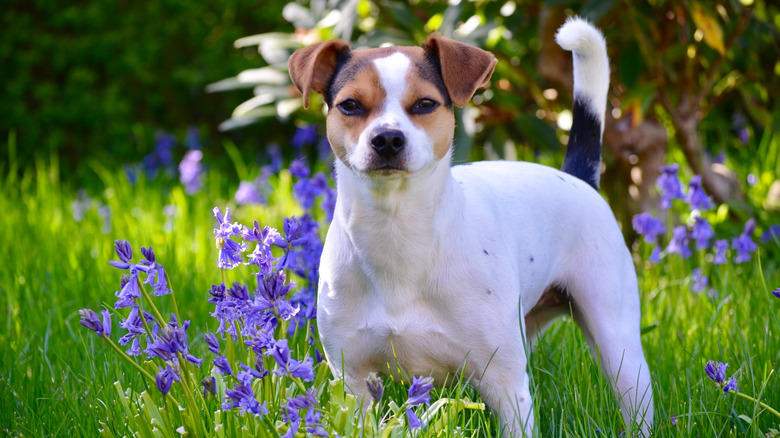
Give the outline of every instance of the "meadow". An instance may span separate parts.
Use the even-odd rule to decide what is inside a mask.
[[[381,381],[383,396],[370,409],[361,429],[357,422],[359,408],[322,361],[312,314],[316,262],[313,258],[327,225],[328,165],[315,162],[312,176],[300,160],[287,168],[267,172],[255,187],[263,202],[236,202],[234,178],[249,181],[261,174],[227,143],[225,153],[233,159],[233,173],[212,171],[201,175],[197,191],[162,173],[154,179],[139,175],[132,184],[123,168],[110,168],[96,160],[87,164],[99,182],[86,191],[74,186],[54,154],[38,158],[33,169],[17,168],[12,137],[7,145],[11,159],[0,175],[0,210],[4,219],[0,232],[0,306],[3,328],[0,332],[0,425],[7,436],[176,436],[182,433],[199,436],[306,436],[497,436],[499,425],[470,387],[457,378],[451,387],[428,389],[425,381],[410,377],[403,382]],[[682,242],[693,254],[684,259],[669,248],[659,263],[651,263],[652,245],[637,242],[633,247],[638,270],[643,314],[643,343],[653,378],[656,411],[654,437],[777,436],[780,420],[770,410],[780,408],[780,378],[775,371],[780,361],[780,275],[777,261],[778,239],[759,240],[760,230],[748,230],[759,246],[740,264],[734,247],[725,254],[727,262],[715,264],[711,249],[697,249],[692,240]],[[565,317],[544,334],[530,358],[539,436],[618,436],[626,430],[615,399],[577,326]],[[177,347],[149,355],[123,358],[114,348],[131,318],[129,307],[114,308],[128,281],[119,283],[125,268],[149,266],[153,262],[164,266],[167,274],[141,286],[173,290],[172,294],[130,300],[149,312],[146,323],[156,325],[156,308],[163,320],[191,321]],[[717,238],[735,239],[744,227],[721,205],[692,214],[679,198],[668,212],[670,224],[690,224],[697,214],[710,220]],[[269,328],[263,345],[247,342],[262,337],[244,318],[211,317],[216,308],[243,293],[232,282],[245,283],[253,303],[264,303],[256,326]],[[261,292],[254,274],[258,270],[296,282],[292,289]],[[84,308],[111,312],[111,335],[98,316],[89,330],[80,324]],[[242,241],[232,221],[246,225],[243,238],[248,245],[237,260],[229,259],[227,240]],[[187,325],[139,329],[136,338],[152,335],[157,341]],[[717,385],[704,370],[709,360],[730,364]],[[223,333],[212,339],[207,334],[237,328],[244,328],[238,341]],[[115,252],[116,240],[129,242],[134,256]],[[776,150],[778,139],[768,136],[761,152]],[[268,243],[255,251],[256,265],[245,265],[256,243]],[[738,391],[723,392],[722,386],[734,376]],[[152,247],[155,254],[142,263],[141,247]],[[225,215],[229,207],[233,218],[215,219],[215,206]],[[222,283],[230,290],[219,297],[214,285]],[[657,234],[674,240],[672,226]],[[313,218],[293,223],[291,216]],[[270,237],[265,225],[279,230]],[[150,274],[136,272],[139,282]]]

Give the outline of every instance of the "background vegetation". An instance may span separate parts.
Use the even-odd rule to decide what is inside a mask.
[[[238,203],[234,196],[241,181],[254,181],[279,152],[283,158],[304,157],[314,169],[329,172],[328,158],[321,150],[323,112],[318,100],[306,111],[285,77],[287,55],[297,47],[325,38],[342,37],[361,47],[382,43],[417,44],[434,31],[487,48],[500,59],[491,88],[476,95],[475,104],[459,112],[456,162],[486,158],[526,159],[559,167],[567,135],[571,88],[569,56],[552,43],[552,34],[569,14],[586,15],[605,31],[613,69],[605,141],[603,191],[621,220],[639,266],[643,305],[644,343],[654,378],[659,436],[763,436],[780,423],[756,405],[723,394],[701,372],[707,359],[729,362],[742,390],[780,409],[778,302],[770,292],[780,285],[778,241],[765,242],[750,263],[715,266],[703,251],[687,261],[671,258],[649,265],[650,247],[636,239],[629,218],[641,211],[658,212],[655,182],[662,163],[680,162],[684,182],[696,173],[719,206],[706,214],[720,237],[737,236],[750,216],[757,220],[756,237],[780,222],[780,105],[780,6],[768,1],[677,2],[651,1],[446,2],[365,0],[183,2],[164,0],[151,3],[89,2],[67,5],[44,1],[12,2],[4,6],[0,44],[0,134],[8,138],[0,153],[0,255],[0,346],[0,430],[10,436],[93,436],[100,429],[120,435],[133,431],[113,384],[142,391],[146,387],[133,368],[119,361],[106,345],[78,324],[78,308],[111,308],[118,279],[111,266],[114,239],[127,239],[137,247],[151,245],[170,272],[186,319],[194,320],[190,336],[199,352],[207,351],[200,334],[210,329],[206,289],[220,276],[214,265],[212,206],[232,205],[239,221],[281,227],[283,217],[302,212],[292,197],[290,175],[284,170],[257,182],[267,199],[263,205]],[[553,327],[532,357],[542,436],[616,436],[623,428],[613,397],[575,326],[567,319]],[[193,148],[201,151],[200,188],[191,190],[178,165]],[[479,435],[495,434],[489,415],[466,412],[454,424]],[[711,282],[703,293],[691,293],[693,267],[705,270]],[[661,218],[670,226],[689,223],[693,216],[679,208]],[[476,398],[469,388],[435,392],[435,396]],[[300,127],[315,126],[312,141],[294,141]],[[403,401],[404,386],[388,382],[392,398]]]

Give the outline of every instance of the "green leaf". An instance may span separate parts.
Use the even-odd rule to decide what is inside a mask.
[[[561,144],[557,137],[555,132],[550,124],[534,116],[524,114],[520,114],[516,119],[520,129],[528,141],[532,143],[543,147],[549,150],[557,151],[561,149]]]

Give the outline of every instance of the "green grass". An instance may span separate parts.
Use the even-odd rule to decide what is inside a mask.
[[[131,403],[136,403],[146,389],[155,404],[163,404],[160,395],[99,338],[79,325],[78,309],[112,307],[120,273],[106,262],[114,259],[113,240],[128,239],[137,252],[140,246],[153,246],[158,258],[169,271],[183,318],[194,321],[189,333],[196,352],[210,360],[199,334],[216,329],[207,304],[208,288],[219,281],[213,237],[211,207],[229,205],[234,189],[218,172],[211,172],[204,191],[188,197],[176,183],[141,182],[131,187],[120,172],[92,162],[92,169],[102,182],[89,195],[112,209],[110,232],[94,207],[80,223],[73,220],[70,204],[77,197],[76,188],[62,182],[57,161],[50,157],[19,176],[2,167],[0,186],[0,210],[3,218],[0,230],[0,325],[0,402],[0,428],[9,436],[94,436],[104,429],[118,436],[131,435],[134,420],[129,418],[114,383],[129,391]],[[780,301],[769,293],[780,284],[777,260],[766,257],[741,265],[707,266],[713,294],[690,293],[690,265],[676,259],[653,266],[640,261],[648,255],[647,247],[636,247],[643,311],[643,342],[653,378],[656,415],[655,436],[711,437],[718,436],[762,436],[772,427],[780,429],[780,420],[755,404],[720,391],[705,375],[703,367],[708,359],[730,363],[728,374],[738,377],[740,391],[780,409],[780,378],[775,370],[780,362]],[[537,425],[541,436],[597,436],[616,436],[625,428],[612,392],[572,318],[564,318],[545,333],[531,357]],[[300,212],[291,197],[289,176],[272,180],[276,189],[268,207],[234,208],[234,218],[246,224],[256,219],[262,224],[280,227],[282,217]],[[457,428],[467,436],[496,436],[497,422],[488,412],[467,409],[441,420],[451,436]],[[440,397],[479,399],[473,389],[458,383],[452,388],[435,389],[433,401]],[[393,382],[387,387],[385,400],[402,405],[407,387]],[[327,383],[323,383],[322,405],[347,404]],[[227,435],[246,435],[226,412],[220,417]],[[280,383],[269,394],[277,399],[297,391]],[[280,419],[278,412],[272,412],[267,420],[252,425],[259,432]],[[172,227],[166,227],[165,205],[175,205]],[[323,365],[316,368],[320,381],[327,382],[328,370]],[[170,300],[164,299],[160,303],[163,313],[172,311]],[[759,254],[778,254],[776,243],[774,247],[760,249]],[[208,406],[211,412],[220,410],[213,398]],[[302,339],[294,344],[301,351],[306,348]],[[421,436],[437,436],[431,427]],[[669,420],[673,413],[679,419],[674,427]],[[119,328],[114,318],[114,340]]]

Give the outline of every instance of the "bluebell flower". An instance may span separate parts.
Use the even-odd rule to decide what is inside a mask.
[[[232,375],[232,369],[229,362],[225,356],[218,356],[213,360],[213,364],[218,372],[225,375]]]
[[[102,321],[94,311],[90,309],[81,309],[79,312],[81,325],[93,331],[100,336],[104,336],[109,337],[111,333],[111,322],[110,313],[107,309],[102,311]]]
[[[110,264],[121,269],[128,269],[131,262],[133,251],[132,253],[132,248],[129,242],[125,240],[115,240],[115,250],[120,260],[123,264],[113,261],[109,261],[109,265]]]
[[[144,333],[145,329],[142,318],[138,305],[134,305],[127,318],[120,322],[120,327],[128,332],[118,340],[120,345],[125,345],[132,340],[137,338],[137,336]]]
[[[703,190],[701,182],[701,175],[694,175],[691,179],[688,185],[689,190],[684,200],[689,204],[692,209],[705,210],[712,208],[714,205],[709,196]]]
[[[314,436],[323,437],[330,437],[329,433],[322,427],[321,422],[322,414],[313,407],[308,410],[304,420],[306,424],[306,432]]]
[[[248,257],[250,261],[245,264],[252,264],[260,267],[260,274],[267,275],[271,273],[273,269],[273,265],[278,259],[273,256],[271,247],[276,246],[282,248],[286,248],[287,244],[284,238],[280,235],[276,229],[266,226],[261,231],[258,222],[254,220],[254,228],[250,229],[248,227],[244,227],[241,233],[243,239],[250,242],[258,242],[253,252]]]
[[[737,253],[737,255],[734,260],[737,263],[743,263],[751,260],[751,253],[755,251],[758,247],[751,237],[754,232],[756,224],[754,219],[752,218],[747,221],[741,234],[737,237],[732,239],[732,246]]]
[[[188,126],[187,133],[184,140],[184,144],[188,149],[193,150],[198,150],[202,149],[199,132],[198,128],[194,126]]]
[[[772,291],[772,293],[776,298],[780,298],[780,286]]]
[[[239,205],[255,204],[256,205],[264,204],[266,202],[264,197],[257,185],[249,181],[241,181],[237,190],[234,196],[235,201]]]
[[[188,195],[195,194],[201,190],[203,183],[203,166],[201,162],[203,157],[202,151],[198,150],[190,150],[185,155],[179,165],[179,178],[181,183],[185,186],[185,190]]]
[[[689,247],[689,240],[687,229],[684,225],[673,228],[673,237],[666,247],[665,252],[668,254],[678,254],[684,258],[688,258],[693,254]]]
[[[633,229],[639,234],[644,236],[646,242],[650,243],[654,243],[657,235],[665,232],[665,228],[659,219],[654,218],[649,212],[644,212],[633,216],[632,221]]]
[[[691,290],[696,293],[700,292],[705,291],[708,285],[708,277],[702,274],[700,268],[695,268],[692,272],[692,281]]]
[[[372,397],[373,401],[378,404],[381,400],[383,395],[383,384],[382,380],[375,372],[371,372],[365,380],[369,393]]]
[[[217,265],[220,269],[232,269],[239,265],[242,261],[242,254],[246,249],[246,243],[239,244],[231,238],[238,235],[239,237],[243,227],[237,223],[231,223],[230,209],[228,207],[224,216],[220,212],[218,207],[214,207],[213,211],[214,215],[218,222],[219,228],[215,228],[214,232],[216,240],[216,245],[219,250]]]
[[[670,422],[672,426],[676,426],[678,420],[676,415],[675,414],[671,414],[670,418]]]
[[[248,413],[260,417],[268,414],[265,401],[261,404],[256,400],[255,395],[251,387],[237,381],[233,389],[225,389],[226,401],[221,407],[226,410],[239,407],[241,408],[241,414]]]
[[[278,172],[282,169],[284,161],[282,156],[281,149],[278,144],[272,144],[267,147],[266,151],[269,157],[270,161],[269,168],[270,172],[274,174]]]
[[[297,148],[301,148],[303,146],[307,144],[313,144],[317,141],[317,136],[316,125],[310,124],[297,128],[297,129],[291,141],[292,145]]]
[[[201,381],[202,391],[203,397],[207,397],[209,393],[216,396],[216,380],[214,376],[205,376]]]
[[[717,362],[710,360],[705,366],[705,371],[710,378],[712,380],[717,383],[724,383],[726,370],[728,366],[728,363]]]
[[[159,368],[159,371],[156,375],[156,385],[158,389],[163,395],[167,395],[174,381],[180,382],[180,378],[177,372],[168,365],[165,369]]]
[[[326,212],[326,216],[325,220],[328,222],[332,222],[336,204],[337,194],[336,190],[329,187],[325,189],[323,199],[320,205],[321,209]]]
[[[411,385],[408,391],[408,398],[406,404],[408,406],[416,406],[422,404],[426,404],[430,403],[430,397],[429,393],[433,386],[433,377],[414,377]]]
[[[154,296],[162,296],[170,294],[171,291],[168,287],[166,275],[164,268],[159,262],[158,264],[151,246],[147,248],[143,247],[142,246],[141,251],[145,259],[138,264],[146,267],[147,278],[143,283],[152,285],[152,291]]]
[[[780,224],[774,224],[769,226],[765,232],[761,236],[761,243],[767,243],[771,241],[776,241],[776,242],[780,241]]]
[[[160,329],[147,349],[147,353],[161,358],[167,361],[173,360],[179,354],[188,361],[199,366],[203,360],[190,354],[186,332],[190,322],[186,320],[180,328],[175,320],[175,316],[172,316],[173,321]]]
[[[239,371],[236,377],[239,381],[242,381],[246,385],[251,385],[253,381],[257,379],[261,379],[268,375],[269,373],[265,368],[262,360],[262,356],[257,356],[256,358],[254,368],[242,363],[239,365],[242,370],[243,371]]]
[[[724,264],[728,262],[725,256],[726,251],[728,250],[729,244],[728,240],[724,239],[721,239],[714,242],[713,246],[716,252],[713,260],[713,264],[719,265],[720,264]]]
[[[663,209],[671,208],[673,199],[683,199],[684,197],[678,176],[679,165],[675,163],[660,167],[661,174],[656,181],[657,184],[661,192],[661,198],[660,207]]]
[[[724,392],[737,391],[737,382],[735,378],[733,377],[732,376],[724,386],[723,389]]]
[[[710,245],[710,241],[715,235],[715,234],[709,222],[704,218],[700,216],[696,216],[691,236],[696,242],[697,249],[707,249]]]
[[[130,349],[129,347],[126,352],[129,356],[139,356],[143,353],[140,347],[140,341],[137,337],[133,339]]]
[[[288,169],[291,175],[296,178],[301,179],[307,178],[310,174],[310,170],[308,164],[302,159],[299,158],[292,161],[289,166]]]
[[[406,411],[409,427],[412,430],[422,428],[426,425],[419,419],[411,408],[407,408]]]
[[[177,143],[175,136],[158,130],[155,134],[155,149],[143,158],[142,162],[148,179],[155,179],[160,169],[169,173],[172,169],[172,162],[173,158],[172,149]]]
[[[224,283],[217,285],[213,285],[209,291],[209,293],[211,296],[208,301],[210,303],[217,303],[221,301],[225,298],[226,291],[226,287]]]
[[[233,286],[227,290],[228,295],[234,299],[240,301],[245,301],[249,300],[249,295],[247,286],[242,284],[238,282],[233,282]]]
[[[220,354],[220,348],[219,341],[214,333],[208,333],[204,334],[204,340],[207,344],[209,350],[215,354]]]
[[[657,247],[654,247],[652,252],[649,258],[650,261],[654,263],[660,263],[661,261],[662,256],[660,247],[655,246]]]

